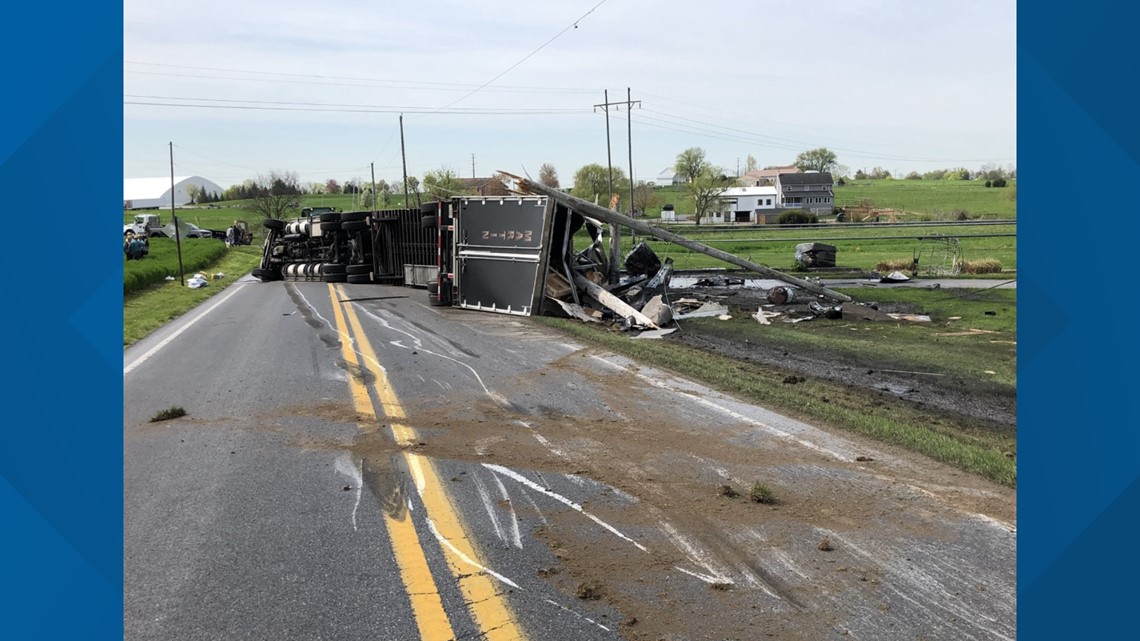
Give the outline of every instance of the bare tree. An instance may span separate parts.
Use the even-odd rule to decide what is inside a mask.
[[[661,204],[661,199],[655,192],[653,186],[644,181],[638,181],[634,189],[633,197],[635,210],[644,213],[650,208],[656,207]]]
[[[539,182],[545,185],[556,189],[559,188],[559,181],[555,167],[549,163],[544,163],[539,170]]]
[[[299,197],[302,192],[296,172],[274,171],[267,175],[259,175],[255,182],[257,192],[246,209],[265,218],[275,218],[279,219],[289,217],[299,212],[300,204]]]
[[[687,186],[687,190],[694,202],[696,217],[696,224],[699,225],[702,217],[715,210],[720,203],[722,194],[735,182],[733,178],[724,175],[724,171],[720,167],[707,166],[704,170],[692,179]]]

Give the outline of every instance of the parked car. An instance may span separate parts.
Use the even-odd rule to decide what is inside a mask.
[[[179,228],[179,236],[182,238],[212,238],[213,234],[210,230],[201,228],[187,221],[179,220],[178,224]],[[162,230],[166,237],[171,238],[175,237],[174,223],[168,223]]]

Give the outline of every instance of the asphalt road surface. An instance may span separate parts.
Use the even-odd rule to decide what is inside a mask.
[[[583,347],[526,318],[428,305],[423,289],[310,282],[262,283],[244,278],[191,313],[124,352],[124,622],[126,639],[981,639],[1015,638],[1015,493],[914,455],[824,431],[618,357]],[[758,483],[775,493],[774,505],[749,500]],[[186,416],[151,422],[159,411],[182,407]]]

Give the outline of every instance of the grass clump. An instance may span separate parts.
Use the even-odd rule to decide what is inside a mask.
[[[172,406],[172,407],[162,410],[155,414],[150,420],[151,423],[175,419],[186,416],[187,414],[186,410],[179,406]]]
[[[764,504],[776,504],[778,501],[773,490],[761,481],[757,481],[753,486],[749,492],[749,499],[754,502]]]
[[[961,265],[961,273],[970,274],[977,274],[998,273],[1002,273],[1002,264],[997,260],[990,258],[984,259],[963,261]]]

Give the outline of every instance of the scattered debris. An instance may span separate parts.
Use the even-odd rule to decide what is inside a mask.
[[[781,312],[772,312],[766,311],[761,308],[756,312],[758,313],[752,315],[760,324],[767,325],[771,325],[771,319],[781,316]]]
[[[350,491],[352,488],[352,486],[347,484],[342,487],[343,492],[344,491]]]
[[[804,382],[806,382],[806,378],[802,376],[794,375],[789,375],[783,379],[783,383],[786,384],[792,385]]]
[[[631,337],[634,339],[658,339],[673,333],[679,329],[675,327],[666,329],[650,330],[640,332],[636,335]]]
[[[841,313],[844,318],[851,318],[872,321],[890,321],[895,320],[888,314],[880,311],[875,307],[869,305],[854,303],[845,303],[840,306]]]
[[[971,328],[965,331],[955,332],[945,332],[932,334],[933,336],[944,337],[967,336],[990,334],[999,333],[991,330],[986,330],[974,328]]]
[[[831,245],[815,242],[796,244],[794,257],[796,262],[800,265],[807,268],[818,267],[836,267],[836,254],[837,248]]]
[[[986,311],[985,310],[984,315],[991,316],[996,316],[998,312],[994,311]]]
[[[663,301],[661,295],[657,295],[650,299],[641,310],[641,313],[658,327],[662,327],[668,325],[673,319],[673,309]]]
[[[899,271],[894,271],[880,278],[880,282],[885,283],[898,283],[907,282],[912,279]]]
[[[200,273],[197,273],[186,282],[187,287],[195,289],[208,286],[210,282],[204,274]]]
[[[821,551],[831,551],[834,549],[831,544],[829,538],[824,537],[817,545],[817,549]]]
[[[674,309],[673,318],[679,320],[707,317],[719,317],[726,316],[730,310],[724,305],[712,302],[708,302],[702,304],[693,311],[678,313]]]
[[[915,314],[891,313],[886,314],[893,319],[898,320],[905,320],[915,322],[931,322],[931,318],[929,315]]]
[[[860,462],[871,462],[875,460],[872,457],[860,455],[855,458],[855,461]]]
[[[790,304],[794,299],[794,288],[785,286],[778,286],[768,290],[767,299],[770,303],[778,305]]]
[[[740,277],[717,276],[707,277],[700,279],[694,283],[694,286],[701,287],[717,287],[740,286],[744,284],[745,279]]]
[[[808,306],[810,311],[817,316],[829,319],[841,319],[843,316],[842,306],[838,305],[830,306],[824,305],[816,301],[811,301]]]
[[[729,582],[718,581],[709,584],[711,589],[719,591],[726,591],[731,590],[735,587],[733,583]]]

